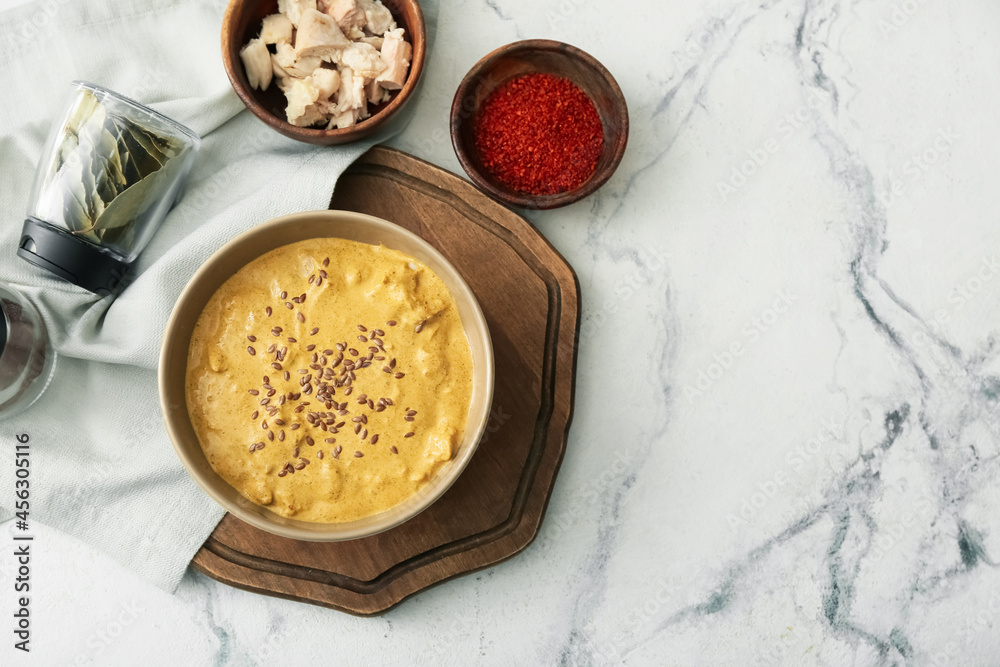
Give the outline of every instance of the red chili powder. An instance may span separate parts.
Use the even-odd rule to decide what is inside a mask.
[[[546,74],[536,73],[516,77],[502,84],[487,97],[475,121],[475,137],[477,150],[484,166],[497,180],[516,191],[538,195],[562,193],[581,186],[593,173],[604,144],[603,128],[594,104],[584,91],[568,79]]]

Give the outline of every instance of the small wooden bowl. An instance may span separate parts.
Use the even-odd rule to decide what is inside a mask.
[[[620,163],[627,145],[629,122],[625,97],[611,73],[591,55],[573,46],[553,40],[525,40],[503,46],[484,57],[472,68],[459,85],[451,107],[450,126],[452,142],[459,161],[473,182],[496,199],[510,206],[532,209],[552,209],[573,203],[593,193],[609,179]],[[567,78],[581,88],[593,100],[603,126],[604,145],[593,175],[578,188],[557,194],[537,195],[516,191],[496,180],[483,165],[475,144],[475,120],[485,100],[496,88],[513,77],[533,73],[544,73]]]
[[[286,122],[286,98],[273,82],[266,92],[250,87],[239,53],[244,45],[259,34],[263,18],[278,11],[278,0],[230,0],[222,24],[222,57],[227,74],[236,93],[251,112],[269,126],[284,135],[297,140],[318,145],[332,145],[354,142],[370,136],[379,130],[387,130],[402,119],[398,112],[409,102],[418,85],[426,56],[426,29],[422,10],[416,0],[382,0],[399,26],[405,28],[405,38],[412,44],[413,52],[409,73],[402,89],[393,92],[389,101],[378,106],[369,106],[370,117],[348,128],[327,130],[299,127]]]

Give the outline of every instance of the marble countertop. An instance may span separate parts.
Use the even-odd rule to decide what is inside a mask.
[[[166,665],[373,664],[484,665],[996,665],[1000,655],[1000,230],[1000,191],[986,182],[1000,171],[1000,130],[990,106],[1000,100],[1000,4],[987,0],[950,3],[940,0],[818,0],[606,3],[595,0],[449,0],[425,3],[438,28],[414,122],[392,144],[461,173],[447,137],[447,110],[457,83],[474,61],[496,46],[522,38],[548,37],[576,44],[607,64],[628,97],[632,123],[628,152],[615,177],[594,197],[559,211],[526,214],[577,270],[584,301],[575,416],[562,469],[538,540],[510,562],[426,591],[379,618],[361,619],[308,605],[242,592],[190,571],[175,596],[146,584],[108,558],[52,531],[40,530],[36,543],[35,662],[41,664]],[[0,562],[0,582],[7,600],[15,565],[7,554]]]

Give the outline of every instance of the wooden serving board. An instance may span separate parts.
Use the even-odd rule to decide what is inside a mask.
[[[238,588],[316,604],[358,615],[380,615],[413,594],[449,579],[500,563],[527,548],[538,532],[564,451],[573,410],[576,355],[580,321],[578,280],[572,268],[530,223],[485,195],[464,179],[399,151],[376,146],[341,176],[330,207],[367,213],[406,227],[430,242],[456,266],[476,294],[487,319],[493,341],[497,372],[493,410],[487,433],[466,470],[449,491],[426,511],[400,526],[370,538],[334,543],[304,542],[273,536],[227,514],[191,562],[198,571]]]

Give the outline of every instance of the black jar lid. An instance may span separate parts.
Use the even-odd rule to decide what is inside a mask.
[[[125,287],[125,278],[129,265],[123,261],[103,251],[96,246],[69,233],[29,217],[24,224],[17,253],[22,259],[51,272],[70,282],[99,295],[117,294]]]

